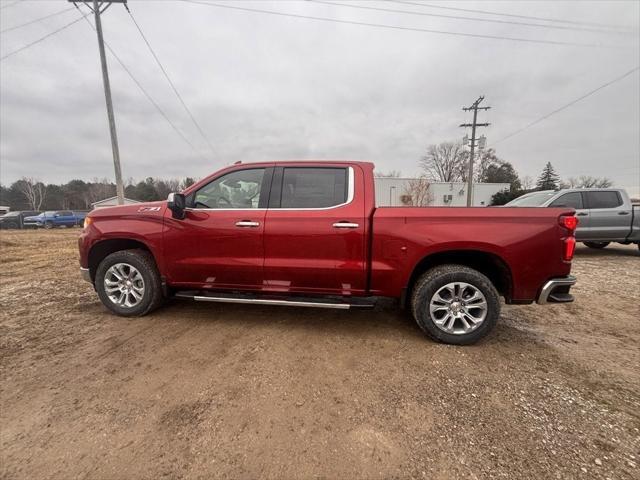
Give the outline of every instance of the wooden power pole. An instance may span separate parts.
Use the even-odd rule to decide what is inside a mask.
[[[487,110],[492,107],[479,107],[479,104],[484,100],[484,96],[480,96],[470,107],[463,107],[463,111],[473,111],[473,124],[466,123],[460,124],[460,127],[471,127],[472,131],[470,151],[468,179],[467,202],[467,207],[472,207],[473,178],[474,157],[476,144],[476,127],[486,127],[490,125],[489,123],[477,123],[477,114],[478,110]]]
[[[95,27],[97,34],[101,64],[104,90],[109,124],[115,175],[117,200],[119,205],[124,205],[124,188],[121,169],[119,149],[116,128],[108,70],[105,52],[102,27],[101,22],[101,14],[108,9],[111,4],[116,3],[121,3],[126,5],[126,0],[69,0],[73,4],[83,3],[93,11],[95,19]]]

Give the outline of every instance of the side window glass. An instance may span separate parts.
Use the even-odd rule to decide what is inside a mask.
[[[586,193],[588,198],[589,208],[591,209],[610,208],[614,208],[622,205],[621,199],[618,193],[614,191],[591,191]]]
[[[247,209],[258,208],[262,182],[265,170],[262,168],[254,169],[242,170],[231,172],[218,178],[196,191],[191,206],[195,208],[226,209],[232,208],[237,209]]]
[[[558,198],[552,202],[549,206],[552,207],[568,207],[578,209],[583,209],[582,196],[580,192],[573,192],[562,195]]]
[[[348,194],[348,170],[344,168],[318,168],[296,167],[284,167],[281,202],[281,208],[326,208],[346,203]]]

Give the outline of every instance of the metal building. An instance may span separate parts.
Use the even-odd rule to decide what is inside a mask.
[[[411,198],[411,193],[409,187],[410,181],[419,179],[387,177],[375,177],[376,206],[380,207],[387,206],[398,206],[411,205],[415,200]],[[428,206],[466,206],[467,184],[463,182],[429,182],[428,196],[430,201]],[[489,206],[493,195],[510,187],[509,183],[473,183],[472,206]]]

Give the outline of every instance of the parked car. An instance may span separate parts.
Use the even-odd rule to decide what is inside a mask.
[[[82,225],[86,214],[79,212],[74,212],[66,210],[59,211],[49,211],[43,212],[36,216],[31,216],[24,219],[25,228],[29,227],[34,228],[45,227],[43,228],[66,227],[73,227]]]
[[[627,244],[635,243],[640,250],[640,205],[632,205],[626,190],[613,188],[601,189],[565,189],[557,191],[542,191],[529,193],[507,203],[505,207],[570,207],[575,208],[579,223],[576,233],[576,240],[584,243],[587,247],[599,249],[604,248],[612,242]]]
[[[120,316],[142,316],[160,305],[165,297],[174,296],[198,301],[282,305],[344,309],[373,307],[375,297],[393,297],[410,308],[419,327],[435,340],[455,344],[469,344],[483,337],[495,326],[500,310],[499,295],[511,304],[572,302],[570,287],[577,281],[569,273],[575,244],[574,233],[577,222],[573,208],[529,209],[435,207],[375,207],[373,164],[362,162],[276,162],[232,165],[196,183],[181,193],[171,193],[167,201],[112,207],[89,212],[79,242],[81,273],[93,284],[104,306]]]
[[[36,211],[10,211],[0,217],[0,228],[5,229],[20,229],[25,228],[24,221],[29,217],[40,213]]]

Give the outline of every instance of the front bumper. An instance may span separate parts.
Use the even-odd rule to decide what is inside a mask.
[[[568,275],[570,276],[554,278],[546,282],[542,288],[536,300],[538,304],[557,303],[566,303],[573,302],[574,298],[569,292],[570,288],[576,283],[576,279],[574,276]]]
[[[91,275],[90,274],[90,270],[87,268],[80,267],[80,271],[82,279],[88,282],[92,283]]]

